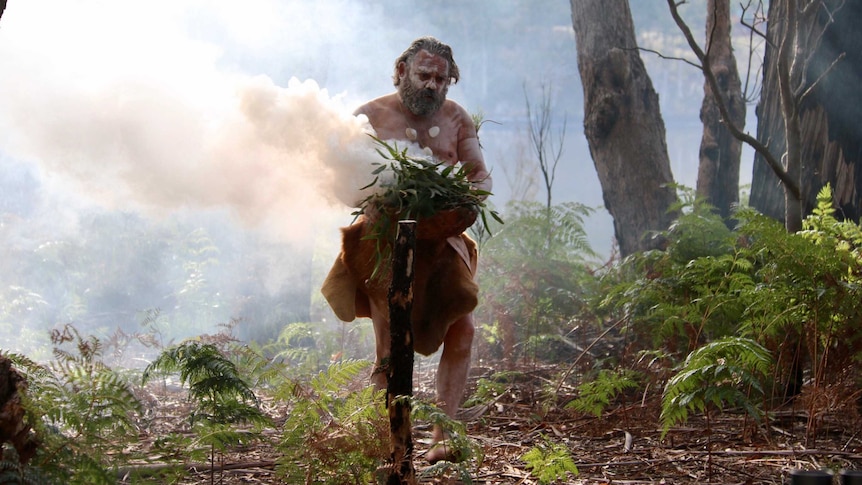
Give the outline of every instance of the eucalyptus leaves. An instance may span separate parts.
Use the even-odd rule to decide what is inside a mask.
[[[487,207],[485,201],[490,192],[476,188],[473,182],[468,179],[468,172],[462,165],[448,165],[430,157],[422,158],[409,154],[407,147],[399,149],[397,144],[391,144],[372,136],[378,146],[377,151],[385,161],[378,163],[372,173],[374,180],[360,190],[366,191],[370,190],[370,194],[359,202],[353,216],[365,215],[371,227],[364,238],[375,240],[377,244],[377,263],[374,270],[376,274],[381,262],[388,254],[390,241],[394,239],[397,220],[418,220],[417,237],[440,238],[457,235],[469,228],[478,217],[486,230],[489,230],[488,215],[498,222],[503,223],[497,212]]]

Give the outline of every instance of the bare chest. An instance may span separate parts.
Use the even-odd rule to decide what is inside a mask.
[[[436,157],[453,165],[459,161],[458,152],[458,141],[459,131],[458,127],[445,117],[433,118],[427,121],[410,123],[403,117],[394,116],[385,120],[379,120],[376,124],[371,120],[379,138],[386,140],[399,140],[417,143],[423,148],[430,148]]]

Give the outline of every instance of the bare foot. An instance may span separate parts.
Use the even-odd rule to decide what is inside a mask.
[[[455,463],[458,463],[465,460],[464,452],[452,446],[451,442],[444,440],[434,444],[426,453],[425,457],[429,463],[434,464],[440,461],[447,461]]]

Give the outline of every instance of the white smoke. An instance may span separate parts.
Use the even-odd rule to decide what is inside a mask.
[[[379,161],[366,119],[353,116],[342,95],[332,96],[314,81],[291,79],[285,88],[264,75],[249,75],[219,66],[220,49],[212,44],[190,40],[178,24],[164,21],[185,14],[179,2],[90,2],[12,2],[0,23],[0,151],[15,158],[34,160],[51,173],[60,173],[90,196],[111,207],[132,207],[141,210],[228,207],[249,224],[266,227],[286,237],[302,237],[328,210],[343,213],[363,197],[357,190],[371,181],[372,163]],[[253,28],[241,30],[248,37]]]

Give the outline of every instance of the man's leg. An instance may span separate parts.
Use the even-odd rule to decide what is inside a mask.
[[[444,339],[443,351],[441,356],[437,374],[437,393],[438,403],[447,415],[454,418],[456,414],[465,390],[467,377],[469,372],[474,328],[472,314],[468,314],[451,325]],[[448,452],[445,447],[435,447],[428,452],[427,459],[432,463],[448,457]],[[445,439],[445,433],[439,426],[435,426],[433,432],[433,441],[436,443]]]
[[[370,304],[376,344],[376,358],[371,377],[371,381],[377,390],[382,390],[387,388],[388,380],[387,376],[389,363],[388,359],[391,351],[390,328],[388,317],[388,311],[383,312],[378,308],[373,299],[371,299]]]

